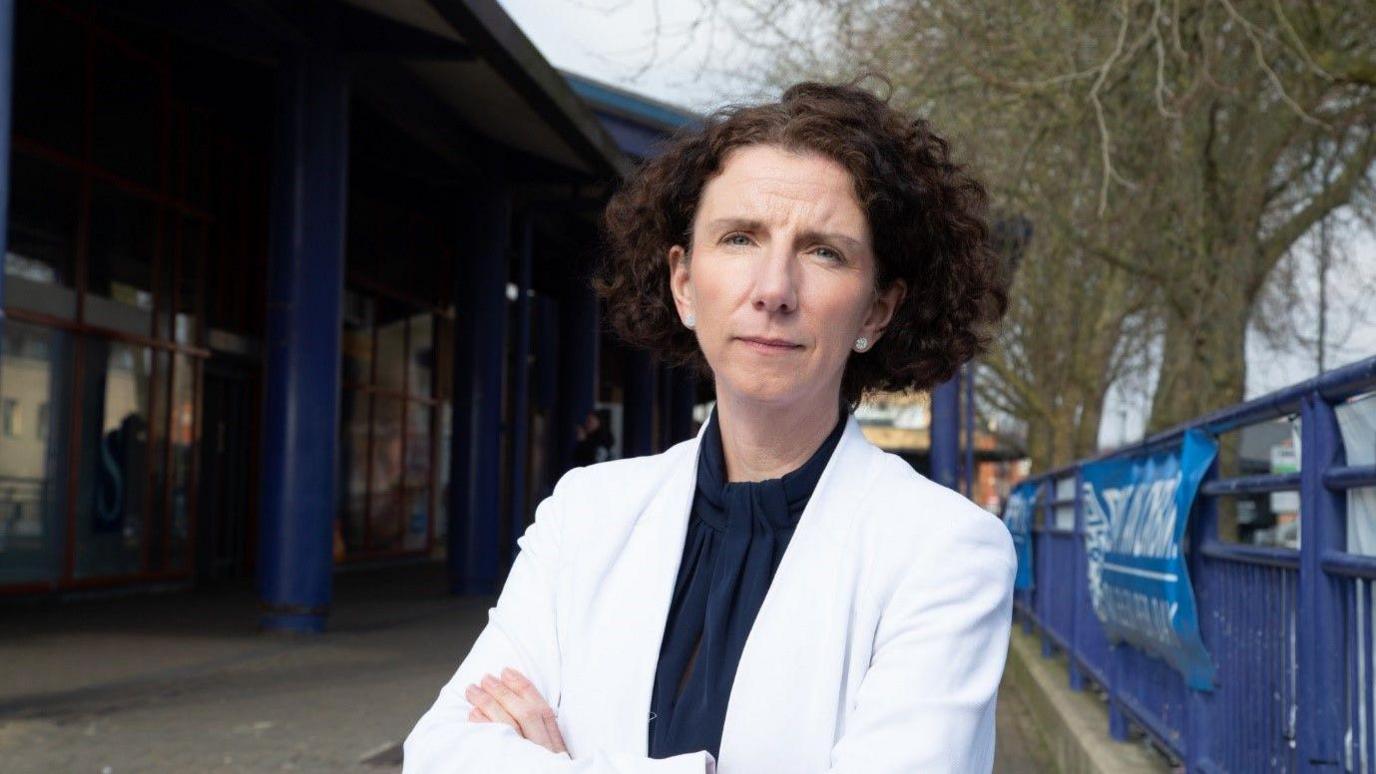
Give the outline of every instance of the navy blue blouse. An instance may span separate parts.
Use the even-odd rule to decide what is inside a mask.
[[[666,625],[653,688],[649,726],[649,757],[658,759],[705,749],[717,757],[729,695],[744,644],[777,568],[804,509],[844,429],[847,412],[842,407],[835,428],[804,465],[780,478],[757,482],[727,482],[720,433],[715,408],[702,437],[696,489],[680,567]]]

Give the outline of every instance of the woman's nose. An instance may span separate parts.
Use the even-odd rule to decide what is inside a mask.
[[[797,309],[797,289],[794,275],[795,265],[791,251],[770,249],[765,259],[758,267],[752,301],[755,308],[761,311],[772,312],[789,312]]]

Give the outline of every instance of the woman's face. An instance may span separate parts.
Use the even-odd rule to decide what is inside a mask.
[[[778,405],[802,402],[817,405],[838,397],[844,368],[858,337],[865,337],[872,348],[906,290],[901,281],[882,293],[875,293],[876,263],[868,221],[855,195],[851,177],[844,167],[823,155],[795,153],[771,144],[737,147],[726,156],[720,174],[708,181],[701,192],[692,229],[691,256],[679,245],[669,250],[672,289],[681,319],[694,316],[696,336],[716,379],[717,389],[748,400]]]

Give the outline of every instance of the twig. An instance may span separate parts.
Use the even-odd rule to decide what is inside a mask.
[[[1100,190],[1098,214],[1102,216],[1106,212],[1109,187],[1113,176],[1113,166],[1111,156],[1111,139],[1106,120],[1103,105],[1099,97],[1099,91],[1107,79],[1108,74],[1122,53],[1130,21],[1130,15],[1125,1],[1121,9],[1122,19],[1114,49],[1109,56],[1098,68],[1098,75],[1089,93],[1089,99],[1094,109],[1099,130],[1101,149],[1101,160],[1104,173]]]
[[[1259,65],[1280,94],[1282,100],[1303,120],[1314,125],[1326,128],[1331,128],[1328,124],[1319,119],[1312,116],[1290,96],[1279,76],[1269,64],[1266,59],[1262,42],[1257,32],[1256,26],[1242,16],[1235,8],[1230,0],[1217,0],[1228,12],[1231,17],[1241,26],[1251,42]]]

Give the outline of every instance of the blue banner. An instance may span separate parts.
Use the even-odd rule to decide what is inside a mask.
[[[1211,692],[1215,668],[1200,638],[1195,602],[1182,548],[1191,509],[1202,479],[1217,454],[1217,442],[1199,430],[1188,430],[1179,445],[1150,454],[1086,463],[1082,468],[1082,499],[1084,507],[1088,586],[1092,605],[1111,642],[1127,642],[1166,661],[1182,674],[1191,688]]]
[[[1018,563],[1014,587],[1016,591],[1030,589],[1034,586],[1032,543],[1032,528],[1036,506],[1038,487],[1037,482],[1023,482],[1014,488],[1004,508],[1004,521],[1011,534],[1015,546]]]

